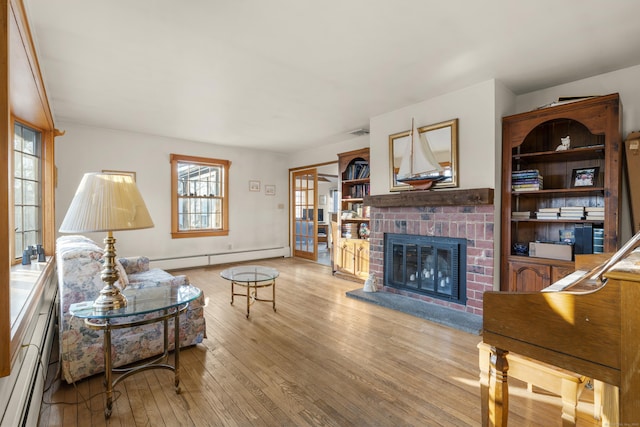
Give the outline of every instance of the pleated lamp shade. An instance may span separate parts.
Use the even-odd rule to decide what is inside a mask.
[[[143,199],[131,175],[126,175],[91,173],[86,173],[83,178],[77,190],[63,221],[59,231],[65,233],[93,232],[127,230],[150,228],[154,225]]]

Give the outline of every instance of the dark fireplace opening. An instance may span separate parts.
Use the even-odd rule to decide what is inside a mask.
[[[466,239],[446,237],[385,233],[384,238],[384,285],[399,289],[461,304],[466,304],[466,253],[467,243]]]

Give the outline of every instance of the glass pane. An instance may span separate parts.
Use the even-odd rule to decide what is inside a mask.
[[[427,289],[432,291],[435,290],[435,272],[434,251],[433,247],[429,246],[421,246],[421,264],[422,268],[421,275],[421,284],[423,289]]]
[[[392,248],[393,259],[392,264],[392,280],[396,283],[404,283],[404,252],[403,250],[404,246],[400,244],[394,244]]]
[[[34,155],[37,154],[36,149],[36,133],[32,130],[27,128],[23,128],[23,133],[22,131],[23,139],[23,152]]]
[[[24,239],[23,243],[25,247],[25,248],[29,246],[34,246],[38,244],[38,235],[36,231],[30,231],[24,233]]]
[[[22,253],[22,251],[26,248],[23,242],[23,237],[22,233],[16,233],[15,236],[15,257],[17,258],[21,257]]]
[[[19,178],[21,178],[23,173],[22,160],[22,154],[19,152],[15,152],[14,157],[14,177]]]
[[[17,151],[22,151],[22,128],[20,125],[16,124],[14,127],[14,150]]]
[[[24,155],[22,159],[23,171],[23,178],[33,180],[37,180],[38,178],[37,170],[38,164],[37,158],[30,156]]]
[[[15,220],[14,218],[16,232],[18,233],[22,233],[24,231],[23,226],[23,210],[22,206],[15,206],[14,210],[15,214]]]
[[[407,279],[406,286],[408,287],[418,289],[418,264],[417,245],[406,245],[406,275]]]
[[[32,231],[37,229],[38,221],[37,215],[38,211],[37,207],[31,206],[24,206],[23,211],[24,209],[24,224],[23,224],[25,232],[28,231]]]
[[[24,204],[23,203],[22,182],[22,180],[15,179],[14,182],[14,203],[18,205]]]
[[[33,181],[23,181],[24,191],[24,204],[29,205],[38,205],[37,198],[38,192],[38,183]]]
[[[451,279],[452,274],[451,267],[451,251],[443,249],[438,249],[437,252],[438,286],[438,292],[446,294],[451,295],[452,288]]]

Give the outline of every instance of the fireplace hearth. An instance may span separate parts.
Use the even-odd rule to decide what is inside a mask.
[[[466,239],[458,238],[389,233],[385,233],[384,240],[384,285],[402,290],[425,295],[438,299],[464,305],[466,301],[466,253],[467,243]]]
[[[495,221],[495,207],[493,203],[493,190],[486,188],[424,191],[405,191],[396,193],[367,196],[364,201],[365,205],[370,206],[370,256],[369,273],[375,275],[382,286],[381,291],[403,295],[437,305],[482,316],[483,292],[494,289],[494,246],[495,242],[493,230]],[[461,261],[466,273],[458,273],[465,281],[463,302],[457,303],[450,299],[415,291],[409,287],[401,289],[384,283],[386,272],[384,249],[385,236],[389,233],[466,239],[466,260]]]

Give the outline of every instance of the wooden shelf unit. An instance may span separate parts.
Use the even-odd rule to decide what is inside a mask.
[[[335,274],[354,280],[363,281],[368,277],[369,267],[369,243],[367,239],[360,239],[358,233],[362,224],[369,225],[368,209],[364,205],[364,198],[369,195],[369,167],[370,157],[368,147],[338,154],[338,161],[341,195],[340,206],[341,212],[338,213],[338,241],[334,243],[335,250],[333,254]],[[353,217],[348,218],[343,214],[348,211],[354,212]]]
[[[604,229],[604,252],[614,252],[619,246],[619,222],[621,175],[621,107],[618,94],[604,95],[514,115],[503,118],[501,249],[501,291],[537,291],[570,273],[574,270],[572,261],[565,261],[516,255],[513,248],[515,243],[527,244],[532,241],[559,241],[559,230],[573,229],[576,224],[590,224]],[[533,213],[542,208],[552,208],[566,206],[604,207],[604,220],[537,219]],[[512,191],[512,172],[519,170],[538,170],[543,178],[543,189],[528,191]],[[599,172],[594,186],[575,188],[572,183],[574,169],[597,167]],[[570,150],[556,151],[561,138],[571,136]],[[532,211],[531,219],[523,219],[511,217],[514,211]]]

